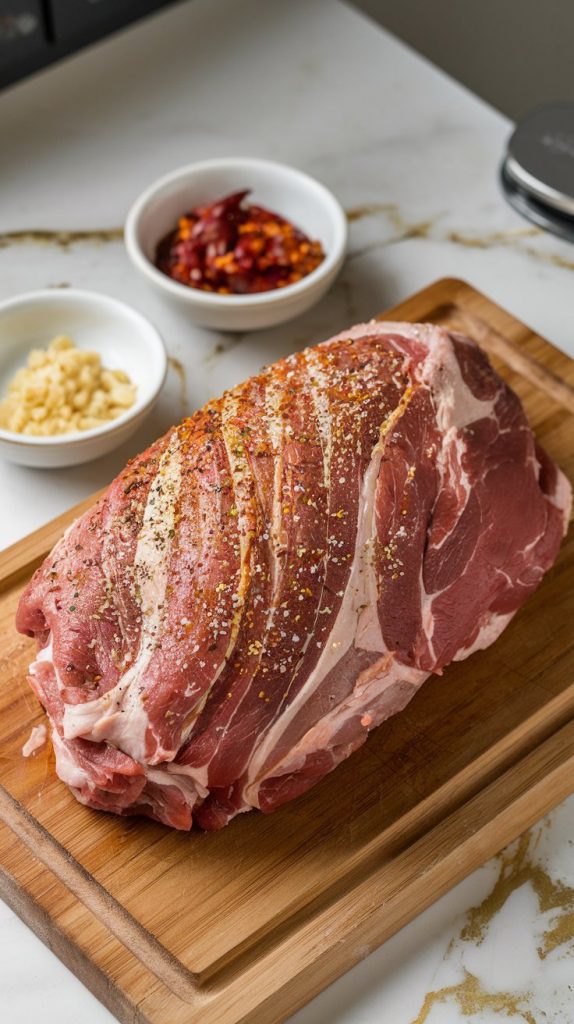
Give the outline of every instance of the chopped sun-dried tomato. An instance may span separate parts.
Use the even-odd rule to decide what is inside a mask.
[[[310,240],[301,230],[279,215],[260,206],[242,203],[250,190],[244,190],[229,195],[211,204],[199,206],[179,219],[177,228],[164,237],[157,247],[156,264],[161,271],[184,285],[221,294],[247,294],[267,291],[293,284],[313,271],[325,257],[320,242]]]

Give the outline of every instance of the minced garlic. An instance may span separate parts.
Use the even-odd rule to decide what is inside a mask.
[[[36,348],[30,352],[26,365],[16,373],[9,386],[7,396],[0,404],[0,428],[32,436],[49,436],[91,429],[113,420],[133,405],[136,397],[136,388],[125,372],[102,367],[100,355],[96,352],[77,349],[70,337],[60,336],[53,339],[46,350]]]

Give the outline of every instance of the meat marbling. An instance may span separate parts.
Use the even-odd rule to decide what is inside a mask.
[[[18,608],[17,629],[37,639],[39,649],[29,680],[51,721],[57,771],[81,803],[121,814],[144,813],[176,828],[218,829],[240,812],[255,808],[268,812],[305,791],[362,744],[371,730],[404,707],[429,675],[493,642],[554,561],[569,518],[571,495],[566,478],[536,443],[519,401],[471,340],[431,325],[374,322],[352,328],[329,341],[276,363],[181,423],[125,468],[102,499],[68,530],[28,585]]]

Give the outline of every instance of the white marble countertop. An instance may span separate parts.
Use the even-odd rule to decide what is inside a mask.
[[[462,276],[571,354],[574,248],[528,226],[503,202],[497,183],[497,168],[510,125],[497,113],[371,23],[334,0],[197,0],[166,12],[0,96],[0,298],[41,287],[80,286],[116,295],[147,313],[162,331],[172,357],[185,366],[185,387],[172,369],[159,407],[137,436],[116,453],[90,465],[47,473],[0,463],[0,547],[11,543],[105,483],[126,461],[179,415],[278,356],[370,316],[440,276]],[[296,1015],[297,1024],[454,1024],[466,1020],[482,1024],[505,1020],[552,1024],[574,1020],[574,800],[569,800],[511,850],[480,869]],[[326,182],[353,216],[348,261],[334,290],[309,313],[284,327],[259,333],[224,335],[192,328],[183,317],[150,293],[128,262],[117,231],[134,196],[157,176],[188,161],[226,154],[267,156],[295,164]],[[0,1018],[4,1024],[21,1024],[41,1017],[48,1024],[103,1024],[113,1018],[5,906],[0,904]]]

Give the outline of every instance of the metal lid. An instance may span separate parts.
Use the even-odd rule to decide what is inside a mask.
[[[541,226],[572,240],[574,236],[574,103],[563,102],[545,106],[527,116],[516,128],[508,144],[508,150],[501,172],[502,184],[508,199],[521,213]]]
[[[506,161],[502,165],[500,171],[500,179],[503,190],[508,201],[519,213],[537,226],[569,241],[574,242],[574,217],[564,214],[536,199],[525,190],[520,188],[508,173]]]
[[[546,106],[530,114],[517,126],[509,142],[507,158],[507,172],[517,185],[545,203],[570,216],[574,215],[574,103],[559,103]]]

